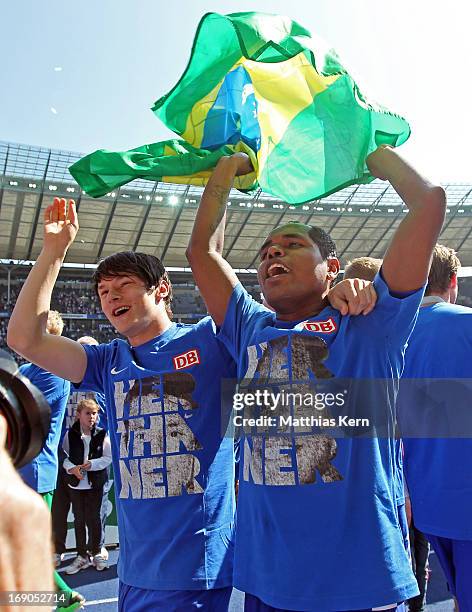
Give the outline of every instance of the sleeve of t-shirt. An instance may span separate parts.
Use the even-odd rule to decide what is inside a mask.
[[[104,391],[104,378],[107,373],[106,370],[108,359],[109,344],[101,344],[99,345],[83,345],[87,358],[87,366],[83,380],[79,383],[73,385],[75,390],[82,389],[86,389],[87,391],[102,392]]]
[[[240,283],[235,286],[229,302],[224,321],[219,331],[217,336],[224,344],[234,359],[238,360],[242,350],[248,345],[257,324],[265,317],[272,319],[273,313],[257,302],[250,296]]]
[[[356,324],[365,325],[367,330],[375,327],[380,335],[386,336],[391,344],[403,346],[407,341],[416,323],[418,312],[425,290],[424,286],[414,291],[402,293],[394,292],[390,290],[380,270],[375,277],[373,282],[377,295],[377,302],[373,311],[365,317],[361,316],[351,318]]]

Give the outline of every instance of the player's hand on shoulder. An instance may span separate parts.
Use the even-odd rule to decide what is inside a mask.
[[[339,311],[343,315],[357,315],[361,314],[366,315],[370,313],[374,308],[377,300],[377,294],[372,283],[370,281],[354,278],[356,279],[346,279],[336,284],[328,293],[328,300],[331,306]]]
[[[53,203],[46,208],[44,215],[44,247],[59,256],[63,256],[76,237],[79,227],[77,214],[74,201],[61,198],[54,198]]]

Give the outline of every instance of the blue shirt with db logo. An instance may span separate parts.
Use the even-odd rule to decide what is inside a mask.
[[[234,362],[221,343],[217,341],[213,322],[206,318],[194,325],[173,324],[160,336],[134,348],[121,339],[99,346],[84,346],[87,356],[87,369],[80,387],[105,394],[109,435],[111,440],[120,543],[118,573],[121,581],[130,586],[158,590],[198,590],[224,587],[232,584],[234,496],[234,468],[233,439],[223,436],[227,425],[222,421],[220,379],[236,377]]]
[[[396,492],[395,397],[404,361],[405,344],[414,326],[423,289],[402,298],[392,296],[381,275],[377,275],[374,283],[378,296],[376,308],[367,316],[342,316],[330,307],[304,321],[284,322],[252,299],[240,285],[235,286],[219,336],[238,363],[239,399],[257,390],[270,389],[276,394],[270,409],[262,415],[277,419],[275,426],[264,424],[258,430],[250,425],[242,432],[234,581],[237,588],[250,593],[274,608],[321,612],[362,609],[396,604],[417,594],[417,586],[405,548],[397,511]],[[316,405],[311,407],[304,403],[313,387],[327,391],[321,396],[315,395]],[[313,425],[295,421],[301,415],[320,419]],[[279,408],[285,397],[289,399],[281,421]],[[346,422],[338,420],[346,416],[355,420]],[[362,425],[363,416],[371,425]]]

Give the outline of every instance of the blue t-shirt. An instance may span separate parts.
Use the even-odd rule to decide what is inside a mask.
[[[55,490],[56,486],[58,467],[58,448],[63,420],[70,391],[70,383],[52,374],[33,364],[23,364],[19,369],[20,373],[31,381],[43,394],[51,409],[51,418],[48,436],[42,450],[36,458],[19,471],[26,484],[39,493],[46,493]]]
[[[225,587],[232,584],[234,497],[234,462],[233,439],[221,435],[227,429],[222,421],[220,379],[235,377],[235,365],[229,354],[217,339],[213,322],[207,317],[195,325],[173,324],[164,333],[140,346],[132,348],[124,341],[117,339],[106,345],[84,346],[87,356],[87,370],[80,387],[105,393],[109,435],[111,440],[120,543],[118,570],[120,580],[126,584],[144,589],[169,590],[195,590]]]
[[[431,437],[405,437],[405,471],[412,507],[415,526],[425,533],[455,539],[472,539],[472,446],[470,416],[470,400],[472,388],[472,309],[442,302],[420,308],[417,324],[408,344],[403,378],[407,388],[401,391],[399,398],[399,410],[400,422],[410,434],[415,434],[417,425],[418,434]],[[450,427],[452,437],[444,438],[438,437]],[[421,379],[446,379],[442,381],[422,383]],[[420,428],[423,421],[428,424],[429,432]],[[449,379],[467,379],[462,382]],[[410,379],[420,379],[417,384]]]
[[[241,450],[234,583],[237,588],[255,595],[267,604],[278,608],[319,612],[370,608],[400,602],[418,593],[416,581],[412,573],[397,515],[395,475],[397,465],[393,435],[395,418],[394,401],[403,362],[405,345],[414,325],[423,290],[419,290],[402,299],[392,296],[381,276],[377,274],[374,284],[379,297],[376,308],[367,316],[344,316],[330,307],[301,322],[283,322],[258,304],[238,284],[234,290],[219,336],[238,362],[238,378],[246,385],[251,381],[276,381],[279,390],[293,380],[320,380],[332,375],[348,384],[350,379],[378,379],[383,398],[363,391],[361,403],[368,402],[367,413],[378,414],[388,426],[390,435],[383,437],[347,437],[336,439],[325,432],[322,436],[291,431],[287,436],[247,434],[241,438]]]

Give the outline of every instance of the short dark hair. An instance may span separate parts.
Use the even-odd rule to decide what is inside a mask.
[[[308,225],[308,234],[313,241],[318,247],[323,260],[333,257],[333,258],[337,258],[337,252],[335,243],[331,237],[326,231],[319,227],[315,226]]]
[[[158,286],[161,280],[165,280],[169,286],[169,293],[164,299],[165,306],[169,317],[172,317],[171,303],[173,295],[172,292],[172,286],[166,270],[161,261],[155,256],[143,253],[130,251],[114,253],[101,261],[93,274],[92,280],[95,291],[98,296],[98,285],[104,279],[112,277],[132,275],[137,277],[144,282],[146,289],[150,289]]]
[[[326,231],[319,227],[310,225],[296,221],[290,221],[275,228],[271,231],[270,235],[281,228],[290,225],[302,227],[307,233],[312,240],[318,247],[322,258],[325,260],[331,257],[337,258],[336,246],[332,238]]]

